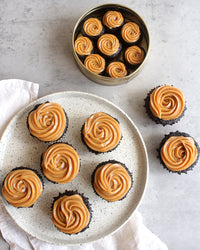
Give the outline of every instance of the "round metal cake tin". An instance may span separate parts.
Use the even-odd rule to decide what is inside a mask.
[[[97,83],[111,86],[123,84],[128,82],[131,80],[140,72],[144,65],[145,61],[146,61],[149,54],[150,46],[150,39],[149,32],[145,23],[143,20],[136,12],[129,8],[125,6],[117,4],[103,4],[105,5],[100,5],[93,8],[89,10],[80,17],[75,26],[73,32],[72,39],[72,43],[73,53],[76,61],[79,67],[83,74],[91,80]],[[120,78],[115,78],[99,75],[96,74],[88,70],[84,65],[84,64],[76,53],[74,45],[76,39],[80,36],[82,36],[82,28],[84,21],[90,17],[96,17],[101,18],[103,14],[104,13],[109,10],[116,10],[122,13],[123,17],[124,15],[125,22],[129,21],[133,21],[139,25],[142,32],[142,38],[138,45],[142,47],[145,51],[145,57],[142,63],[134,70],[131,73],[124,77]]]

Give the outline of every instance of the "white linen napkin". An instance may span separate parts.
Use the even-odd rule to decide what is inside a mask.
[[[7,212],[0,198],[0,230],[4,239],[6,240],[9,245],[11,250],[28,250],[30,249],[45,250],[101,250],[105,249],[114,250],[120,249],[133,250],[168,250],[167,246],[155,235],[148,229],[144,226],[141,214],[136,210],[128,222],[123,227],[113,234],[106,237],[98,241],[91,243],[83,244],[79,246],[58,246],[47,243],[37,239],[27,234],[20,228],[17,225]],[[35,83],[14,79],[6,80],[0,81],[0,137],[7,124],[14,114],[29,103],[36,99],[38,95],[39,85]]]

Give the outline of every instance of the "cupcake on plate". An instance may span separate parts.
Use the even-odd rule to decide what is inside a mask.
[[[143,61],[145,57],[145,53],[144,49],[135,45],[128,47],[125,51],[124,56],[124,60],[127,65],[132,68],[138,67]]]
[[[88,36],[93,39],[97,39],[98,37],[104,33],[104,28],[101,22],[98,18],[92,17],[90,18],[89,18],[84,22],[83,27],[83,33],[87,36]]]
[[[183,132],[175,131],[177,132],[172,132],[165,136],[161,142],[158,150],[159,154],[159,157],[163,166],[171,172],[178,173],[178,174],[185,173],[186,173],[193,168],[196,164],[198,160],[199,156],[199,147],[196,141],[188,134]]]
[[[124,63],[119,61],[114,61],[110,63],[109,63],[106,69],[106,71],[107,75],[113,78],[121,78],[126,76],[127,75],[127,71],[126,67]]]
[[[47,148],[47,150],[42,154],[41,161],[41,165],[42,171],[45,177],[52,182],[61,184],[70,182],[71,181],[76,177],[79,171],[80,163],[79,155],[78,154],[76,150],[71,146],[67,144],[63,143],[55,143]]]
[[[31,135],[37,138],[41,141],[49,142],[58,140],[59,139],[63,136],[67,129],[68,125],[68,118],[65,112],[61,106],[59,104],[51,102],[47,102],[38,105],[29,113],[27,121],[28,128]]]
[[[103,112],[97,112],[88,117],[83,125],[81,133],[83,142],[85,143],[89,150],[95,153],[100,153],[109,152],[115,149],[118,145],[122,137],[122,132],[118,121],[109,115]]]
[[[83,58],[88,55],[92,53],[93,51],[93,44],[91,40],[87,37],[83,36],[78,37],[75,41],[75,45],[74,43],[75,50],[79,57],[82,58]]]
[[[59,194],[59,196],[55,198],[52,207],[52,221],[58,230],[64,233],[72,235],[72,234],[76,234],[84,231],[88,228],[91,220],[92,214],[92,212],[90,204],[88,198],[87,198],[82,194],[80,194],[76,191],[65,191],[65,193],[61,194]]]
[[[120,52],[122,47],[120,43],[118,38],[113,34],[102,34],[104,35],[100,36],[97,42],[97,45],[98,49],[102,55],[106,58],[112,58],[118,56]]]
[[[41,176],[40,176],[36,170],[34,170],[24,167],[19,167],[10,171],[4,180],[2,190],[3,197],[6,199],[9,204],[15,207],[32,207],[41,195],[43,191],[43,184]]]
[[[109,10],[111,11],[107,11],[103,16],[102,20],[103,24],[109,32],[117,32],[123,24],[124,22],[124,18],[122,14],[120,13],[122,12],[117,11]]]
[[[125,198],[132,185],[133,181],[132,180],[132,176],[127,167],[123,164],[119,162],[114,160],[109,160],[111,161],[104,162],[99,164],[94,171],[92,177],[92,183],[94,190],[98,196],[99,195],[102,198],[110,202],[121,200]]]
[[[90,71],[96,74],[100,74],[99,75],[103,73],[104,72],[106,63],[104,58],[98,54],[92,54],[88,55],[85,59],[84,62],[85,67]]]
[[[141,38],[141,31],[139,25],[133,22],[127,22],[129,23],[125,23],[122,27],[121,32],[121,37],[123,42],[128,45],[133,45],[137,43],[138,43]]]
[[[186,110],[185,99],[185,98],[182,92],[177,88],[173,86],[167,85],[162,85],[164,86],[159,86],[151,90],[148,94],[145,100],[145,104],[146,110],[150,118],[156,122],[158,124],[162,124],[163,126],[167,125],[171,125],[179,121],[184,115],[184,111]]]

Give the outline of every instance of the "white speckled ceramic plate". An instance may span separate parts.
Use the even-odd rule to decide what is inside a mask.
[[[24,166],[36,169],[40,172],[40,160],[41,154],[45,151],[49,144],[40,141],[30,135],[27,126],[26,121],[28,113],[33,109],[36,104],[48,101],[59,103],[65,110],[69,119],[69,126],[66,134],[62,137],[62,141],[73,145],[80,155],[81,163],[80,171],[76,178],[70,183],[64,184],[54,184],[43,178],[45,186],[43,194],[34,205],[32,208],[17,208],[10,206],[4,198],[2,199],[7,210],[14,220],[23,230],[39,239],[56,244],[62,244],[71,245],[89,242],[97,240],[115,231],[119,228],[128,220],[139,204],[144,193],[146,185],[148,173],[148,161],[145,146],[139,131],[129,117],[120,109],[108,101],[95,95],[78,92],[61,92],[40,98],[28,106],[16,115],[5,130],[0,142],[0,184],[9,171],[18,166]],[[75,235],[70,236],[58,231],[51,221],[51,205],[54,197],[58,196],[59,192],[63,192],[66,190],[76,190],[88,197],[92,207],[93,213],[91,222],[89,228],[83,232]],[[102,199],[94,193],[91,183],[91,176],[95,168],[99,163],[108,160],[117,160],[124,163],[128,167],[132,174],[134,182],[132,187],[125,199],[115,202],[108,202]],[[97,155],[88,151],[87,147],[81,142],[81,128],[86,118],[92,114],[101,111],[106,112],[119,120],[123,137],[118,147],[111,152]]]

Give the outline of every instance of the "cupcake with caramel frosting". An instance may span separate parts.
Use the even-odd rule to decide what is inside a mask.
[[[101,54],[107,58],[112,58],[116,56],[120,53],[121,49],[121,45],[118,38],[115,35],[111,34],[104,34],[98,39],[97,44],[98,50],[99,50]]]
[[[123,42],[124,42],[129,45],[135,44],[140,40],[141,36],[141,31],[139,25],[133,22],[129,22],[125,24],[124,24],[121,30],[121,35]]]
[[[82,194],[80,194],[76,191],[65,191],[65,193],[59,195],[58,197],[54,198],[54,201],[52,207],[52,221],[58,230],[66,234],[70,235],[79,233],[85,231],[89,226],[90,221],[92,216],[90,204],[88,198],[87,198]]]
[[[8,174],[4,180],[2,190],[2,194],[9,204],[15,207],[32,207],[41,195],[43,191],[43,185],[41,176],[37,173],[37,171],[27,168],[23,167],[19,167],[14,169]]]
[[[79,156],[76,150],[71,146],[67,144],[63,143],[56,143],[47,148],[49,149],[47,149],[42,155],[42,159],[41,164],[42,171],[46,178],[52,182],[61,184],[70,182],[71,181],[76,177],[79,171],[80,161]]]
[[[187,173],[187,171],[192,169],[194,167],[198,160],[199,156],[199,147],[197,143],[189,134],[177,131],[176,132],[172,132],[165,136],[160,145],[160,147],[158,151],[159,153],[159,157],[163,166],[169,170],[171,172],[175,172],[179,174],[183,173]]]
[[[27,121],[28,128],[31,135],[37,138],[41,141],[49,142],[51,141],[55,141],[61,138],[66,131],[68,126],[68,118],[65,112],[61,106],[59,104],[51,102],[48,102],[38,105],[29,113]]]
[[[111,62],[108,66],[107,65],[106,72],[108,75],[109,76],[113,78],[121,78],[126,76],[127,74],[126,66],[124,65],[125,64],[119,61],[113,61],[115,62]]]
[[[96,74],[101,74],[105,69],[105,64],[106,66],[105,59],[103,57],[98,54],[92,54],[88,55],[85,59],[84,62],[85,67],[90,71]]]
[[[181,90],[173,86],[167,85],[162,85],[164,86],[159,86],[150,91],[147,96],[145,100],[145,104],[146,110],[150,118],[156,122],[156,123],[161,124],[164,126],[168,124],[169,125],[171,125],[179,121],[183,116],[186,109],[185,100],[185,98]]]
[[[94,113],[94,114],[87,118],[82,128],[81,135],[82,133],[82,140],[91,151],[97,153],[102,153],[111,151],[115,149],[118,145],[122,137],[122,132],[118,121],[109,115],[103,112],[97,112],[99,113]]]
[[[92,178],[92,183],[94,190],[98,196],[99,195],[102,198],[110,202],[121,200],[126,197],[126,196],[132,185],[132,178],[131,174],[125,165],[119,162],[114,160],[110,160],[110,161],[105,162],[98,165],[93,173]]]
[[[128,47],[125,51],[124,55],[124,59],[127,64],[132,67],[134,67],[140,65],[143,61],[145,57],[145,54],[144,49],[139,47],[135,45]]]
[[[112,11],[107,11],[104,15],[102,19],[103,24],[109,31],[114,32],[115,32],[123,25],[124,21],[123,14],[122,16],[121,12],[117,11],[114,11],[110,10]]]
[[[83,32],[85,35],[90,37],[91,38],[97,38],[101,35],[103,34],[104,30],[104,28],[101,22],[98,18],[94,18],[92,17],[88,19],[84,22],[83,27]]]
[[[92,53],[93,49],[93,45],[91,40],[87,37],[82,36],[78,37],[75,41],[75,44],[74,45],[76,53],[81,57],[84,57]]]

